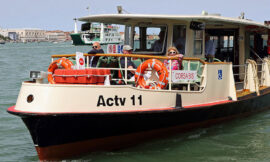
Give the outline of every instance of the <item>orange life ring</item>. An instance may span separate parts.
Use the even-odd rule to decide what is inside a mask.
[[[72,69],[70,68],[74,65],[73,64],[70,60],[65,58],[64,56],[63,58],[61,58],[52,62],[49,66],[48,69],[49,74],[48,75],[48,79],[49,83],[54,84],[56,83],[53,78],[53,74],[55,70],[56,69],[57,69],[59,65],[60,65],[66,69]]]
[[[137,86],[140,86],[147,89],[155,89],[155,86],[150,85],[146,85],[146,81],[144,79],[143,75],[147,68],[151,68],[151,69],[156,71],[157,72],[159,76],[159,80],[157,85],[156,87],[160,89],[164,89],[168,83],[168,71],[164,64],[160,61],[156,59],[149,59],[147,60],[141,64],[140,65],[137,69],[135,73],[135,79]]]

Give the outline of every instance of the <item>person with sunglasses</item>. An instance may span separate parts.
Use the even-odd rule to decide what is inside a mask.
[[[170,66],[170,61],[172,61],[172,65],[171,69],[174,70],[181,70],[182,61],[183,57],[183,54],[179,54],[178,50],[176,49],[178,48],[173,47],[169,47],[167,51],[167,52],[166,56],[171,57],[178,57],[178,60],[164,60],[164,64],[167,68],[168,70],[170,69],[169,64]]]
[[[101,47],[99,42],[94,42],[92,46],[92,49],[87,53],[90,54],[104,53],[103,49]],[[92,56],[90,59],[89,66],[92,67],[96,67],[97,65],[98,59],[99,61],[99,56]]]

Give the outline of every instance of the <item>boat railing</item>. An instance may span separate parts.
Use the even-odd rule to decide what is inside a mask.
[[[246,64],[242,65],[233,65],[234,76],[235,82],[235,86],[237,91],[243,90],[247,90],[251,92],[256,92],[259,96],[259,89],[263,87],[269,87],[270,85],[270,61],[268,57],[261,59],[257,59],[257,61],[251,59],[247,59]]]
[[[136,71],[136,69],[129,69],[127,66],[127,62],[129,57],[135,59],[136,60],[140,59],[142,61],[137,61],[137,67],[144,61],[148,59],[157,59],[162,61],[166,60],[176,60],[180,58],[176,57],[158,56],[147,55],[125,54],[84,54],[84,55],[86,59],[86,68],[93,68],[89,66],[89,64],[91,56],[97,56],[114,59],[115,62],[117,62],[115,66],[108,65],[104,66],[100,65],[103,63],[101,63],[94,68],[101,69],[109,69],[112,71],[112,75],[115,74],[121,73],[123,78],[115,77],[115,75],[111,77],[111,80],[116,82],[120,80],[124,82],[124,84],[129,84],[134,85],[136,84],[134,79],[132,78],[128,78],[128,75],[129,71]],[[172,78],[172,74],[173,70],[171,68],[171,61],[170,61],[170,65],[168,70],[169,74],[169,80],[167,89],[170,90],[175,90],[187,92],[195,91],[199,91],[198,92],[203,90],[205,86],[202,86],[202,81],[206,82],[206,78],[203,74],[203,71],[205,66],[205,62],[202,60],[198,58],[191,58],[185,57],[182,61],[182,70],[189,71],[196,71],[197,79],[192,81],[193,80],[173,81]],[[75,62],[75,54],[67,54],[63,55],[52,55],[52,61],[57,58],[65,57],[69,58]],[[125,67],[121,67],[120,63],[120,58],[121,58],[124,57],[125,59]]]
[[[236,90],[242,90],[244,87],[244,81],[245,83],[244,78],[246,77],[247,73],[247,65],[249,64],[243,64],[241,65],[233,65],[234,77]]]
[[[262,76],[264,72],[263,67],[262,68],[263,64],[261,60],[257,63],[257,75],[259,82],[260,86],[262,83],[264,78]]]

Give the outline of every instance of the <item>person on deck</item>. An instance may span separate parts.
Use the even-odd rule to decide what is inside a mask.
[[[159,34],[159,40],[156,40],[152,46],[151,49],[156,52],[162,52],[163,45],[165,36],[165,31],[163,30],[161,30]]]
[[[185,54],[185,38],[181,37],[179,37],[174,44],[177,49],[179,52],[179,53],[184,54]]]
[[[103,49],[101,47],[99,42],[94,42],[92,46],[92,49],[87,53],[90,54],[104,53]],[[97,65],[98,59],[99,61],[99,56],[92,56],[90,59],[89,63],[89,67],[96,67]]]
[[[127,66],[126,66],[129,71],[128,70],[127,78],[129,79],[133,77],[135,73],[136,72],[130,69],[135,69],[138,67],[132,62],[131,57],[127,57]],[[129,45],[124,45],[123,48],[123,54],[132,54],[132,50],[133,48]],[[121,57],[120,60],[121,68],[125,68],[125,57]]]
[[[174,70],[181,70],[182,60],[184,56],[183,54],[179,54],[178,50],[176,49],[178,48],[173,47],[169,47],[167,52],[166,56],[171,57],[178,57],[178,60],[164,60],[164,64],[167,68],[169,71],[170,67],[170,61],[172,61],[171,66],[172,66],[171,69]]]
[[[213,60],[215,57],[215,52],[216,48],[215,44],[213,40],[210,40],[210,36],[207,34],[206,33],[205,40],[205,53],[206,61],[211,62],[213,62]]]

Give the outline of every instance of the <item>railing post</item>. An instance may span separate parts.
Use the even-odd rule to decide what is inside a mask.
[[[127,57],[125,57],[125,82],[127,85]]]
[[[190,81],[188,79],[188,84],[187,91],[190,91]],[[188,62],[188,71],[190,71],[190,59]]]
[[[170,60],[169,63],[169,90],[173,89],[172,88],[172,84],[171,86],[172,82],[172,68],[171,70],[172,64],[172,60]]]
[[[86,62],[87,68],[89,68],[89,57],[91,56],[86,56],[87,64]]]

